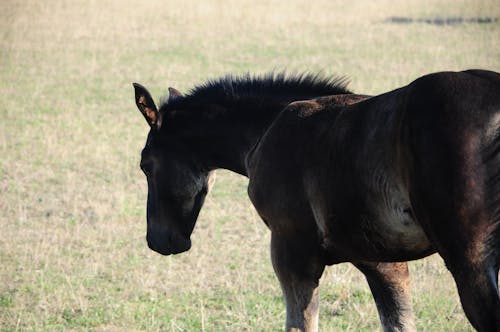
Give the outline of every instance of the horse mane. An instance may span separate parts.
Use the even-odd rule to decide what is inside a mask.
[[[160,112],[166,111],[170,109],[181,109],[194,104],[198,105],[203,104],[234,102],[240,100],[253,97],[271,97],[276,98],[294,96],[315,97],[319,96],[343,94],[351,94],[352,92],[347,89],[348,81],[347,77],[326,77],[320,74],[302,73],[287,74],[286,72],[271,72],[263,75],[252,75],[248,73],[244,75],[235,76],[231,74],[215,79],[209,80],[191,89],[187,95],[170,100],[166,99],[161,103]]]

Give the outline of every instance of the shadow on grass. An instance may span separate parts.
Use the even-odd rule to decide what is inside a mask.
[[[495,17],[485,17],[465,18],[461,17],[431,18],[420,18],[416,19],[408,17],[390,17],[385,20],[389,23],[400,24],[407,24],[420,23],[441,26],[448,25],[471,24],[489,24],[499,22],[499,18]]]

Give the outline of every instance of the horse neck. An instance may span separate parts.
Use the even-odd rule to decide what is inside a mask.
[[[291,101],[291,98],[276,99],[243,102],[233,105],[223,105],[223,111],[220,111],[221,105],[217,105],[220,114],[217,119],[212,120],[213,125],[209,127],[208,132],[199,146],[199,151],[209,169],[216,169],[221,168],[230,170],[245,176],[247,176],[246,161],[246,156],[253,148],[281,110]]]

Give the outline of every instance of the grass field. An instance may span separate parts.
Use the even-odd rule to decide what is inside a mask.
[[[3,0],[0,4],[0,264],[0,331],[275,331],[283,328],[285,313],[280,290],[269,260],[269,235],[246,196],[246,179],[221,170],[213,192],[209,195],[193,235],[193,249],[181,255],[165,258],[149,250],[145,241],[146,182],[137,165],[148,127],[134,105],[132,82],[140,82],[148,87],[158,99],[171,85],[185,92],[196,83],[228,73],[263,73],[270,70],[309,71],[350,77],[353,91],[368,94],[380,93],[406,84],[417,77],[432,71],[483,68],[500,71],[500,23],[441,26],[426,24],[392,24],[385,21],[390,16],[415,18],[454,17],[500,17],[498,1],[413,0],[339,1],[257,0],[229,1],[151,1]],[[347,263],[328,268],[322,280],[320,330],[367,331],[381,330],[369,289],[361,274]],[[414,305],[419,331],[468,331],[472,329],[464,316],[452,280],[439,257],[434,256],[411,264]]]

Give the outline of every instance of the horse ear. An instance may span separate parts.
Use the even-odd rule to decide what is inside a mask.
[[[136,104],[138,108],[141,112],[152,129],[159,129],[161,123],[160,119],[160,115],[155,104],[151,95],[146,88],[141,85],[137,83],[133,83],[135,91],[135,98]]]
[[[169,97],[168,101],[170,102],[179,98],[183,97],[182,93],[176,89],[172,87],[169,87],[168,89],[169,93]]]

